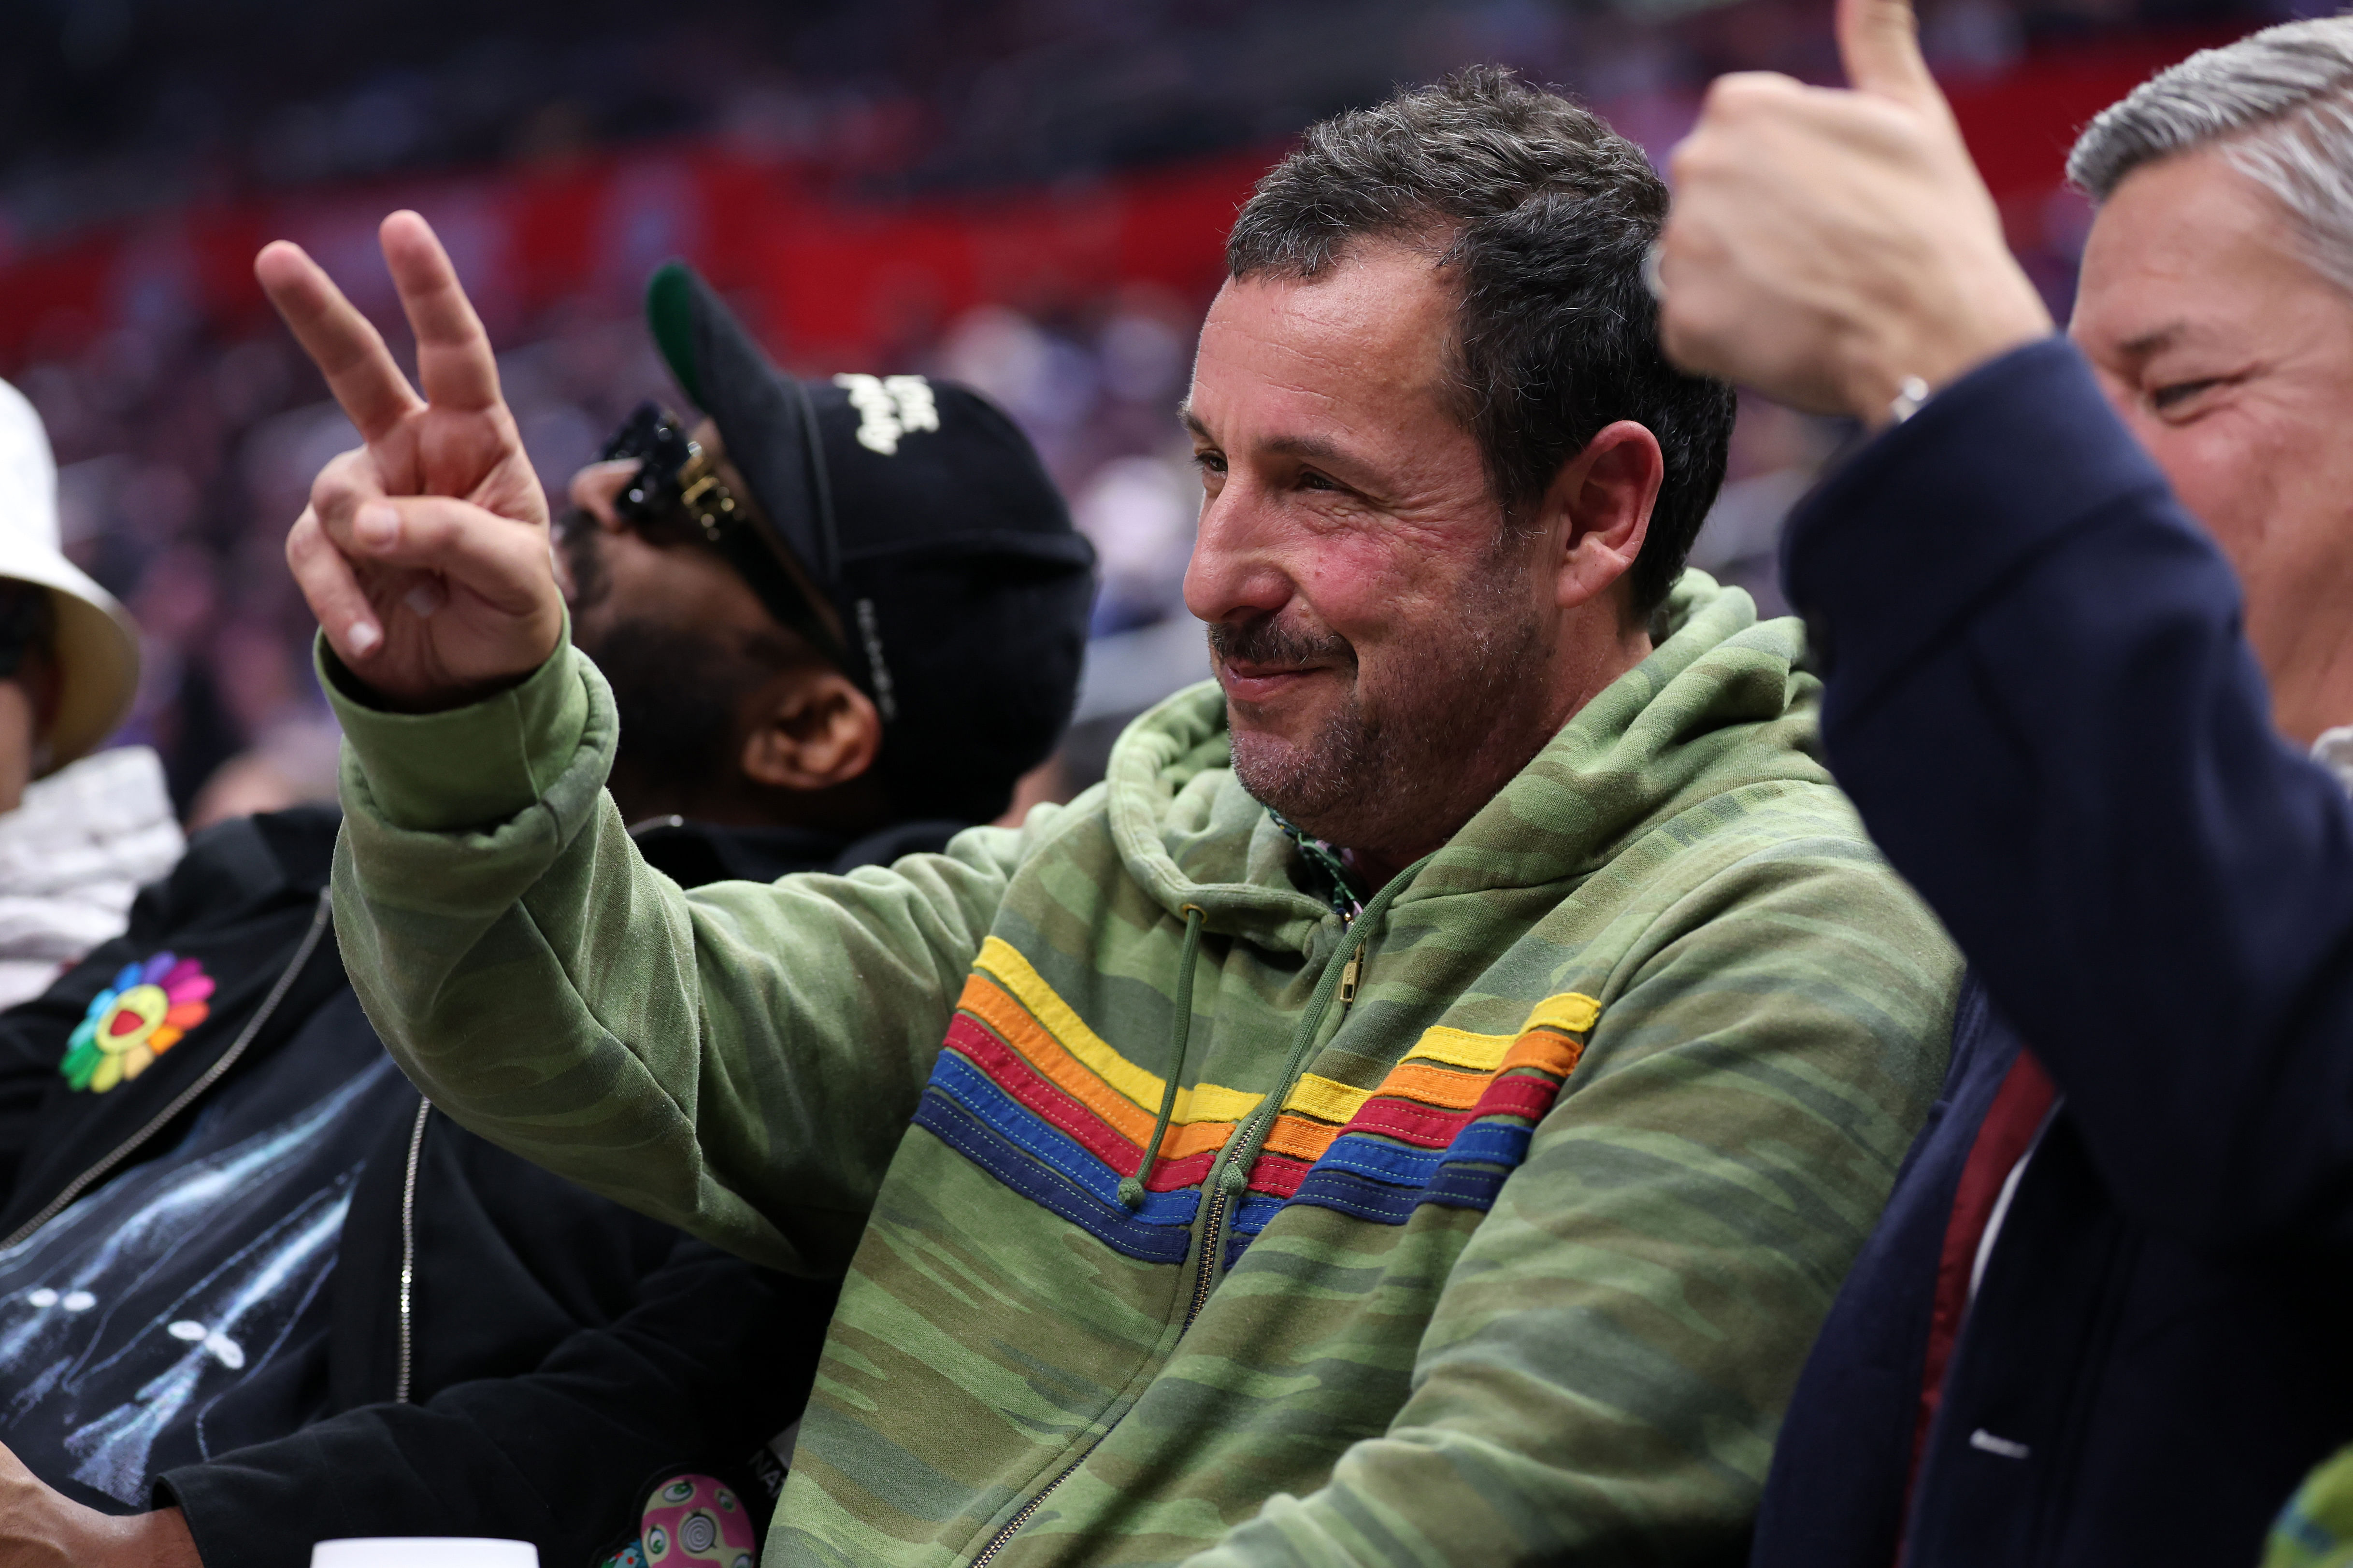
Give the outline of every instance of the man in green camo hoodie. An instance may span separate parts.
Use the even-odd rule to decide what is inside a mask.
[[[395,1054],[461,1121],[598,1189],[774,1266],[847,1279],[767,1551],[781,1564],[1712,1563],[1737,1558],[1796,1368],[1940,1080],[1957,965],[1933,921],[1882,863],[1810,752],[1815,696],[1795,626],[1679,566],[1722,472],[1730,397],[1660,360],[1640,268],[1666,199],[1641,153],[1566,101],[1482,71],[1318,125],[1240,216],[1185,411],[1206,487],[1187,603],[1209,627],[1218,682],[1174,696],[1129,729],[1099,789],[889,868],[683,891],[642,866],[602,787],[616,733],[605,682],[563,643],[562,603],[545,584],[544,509],[497,393],[494,362],[444,256],[414,214],[386,219],[385,247],[420,342],[421,399],[322,273],[290,245],[266,249],[257,269],[370,443],[324,471],[288,552],[322,626],[322,668],[349,732],[335,911],[347,965]],[[892,633],[869,654],[904,679],[926,646]],[[733,329],[709,310],[685,342]]]

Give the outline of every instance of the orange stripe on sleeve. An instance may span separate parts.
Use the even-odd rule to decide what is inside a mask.
[[[1341,1131],[1341,1128],[1318,1122],[1301,1116],[1286,1113],[1276,1118],[1262,1146],[1267,1151],[1288,1155],[1312,1163],[1322,1156]]]
[[[1071,1053],[1014,999],[987,976],[972,973],[959,1000],[959,1008],[989,1027],[1045,1078],[1094,1112],[1140,1148],[1149,1138],[1154,1118],[1113,1088]],[[1162,1144],[1163,1159],[1177,1159],[1222,1147],[1233,1133],[1233,1121],[1207,1121],[1171,1126]]]
[[[1498,1071],[1506,1071],[1521,1068],[1534,1068],[1564,1079],[1571,1074],[1581,1056],[1584,1043],[1542,1030],[1535,1030],[1522,1036],[1504,1058]]]
[[[1476,1103],[1493,1076],[1491,1072],[1467,1073],[1442,1068],[1419,1062],[1408,1062],[1392,1068],[1373,1092],[1373,1097],[1398,1098],[1449,1110],[1463,1110]]]

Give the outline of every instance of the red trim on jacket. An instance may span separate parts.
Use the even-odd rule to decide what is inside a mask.
[[[2054,1085],[2031,1051],[2021,1050],[2006,1074],[1978,1129],[1957,1184],[1940,1253],[1936,1293],[1926,1343],[1906,1497],[1907,1521],[1910,1491],[1916,1479],[1955,1344],[1969,1302],[1976,1259],[2000,1193],[2012,1170],[2025,1158],[2057,1095]],[[1900,1564],[1908,1538],[1899,1548],[1896,1560]]]

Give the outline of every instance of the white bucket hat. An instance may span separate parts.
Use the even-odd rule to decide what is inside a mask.
[[[50,445],[37,414],[21,391],[0,380],[0,575],[48,588],[57,610],[55,658],[61,676],[58,707],[46,738],[49,751],[42,771],[53,771],[93,750],[122,721],[134,695],[139,671],[139,645],[135,626],[119,602],[64,556],[59,548],[57,470]]]

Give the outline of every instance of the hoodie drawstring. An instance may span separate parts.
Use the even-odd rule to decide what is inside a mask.
[[[1278,1088],[1246,1121],[1230,1146],[1218,1181],[1229,1202],[1240,1202],[1253,1167],[1280,1110],[1282,1100],[1299,1074],[1335,994],[1345,983],[1352,994],[1362,967],[1356,963],[1377,920],[1434,856],[1434,852],[1408,867],[1380,889],[1352,921],[1326,967],[1300,1024]]]
[[[1198,905],[1185,905],[1187,925],[1180,955],[1166,1081],[1157,1117],[1136,1173],[1124,1178],[1117,1188],[1120,1204],[1130,1211],[1141,1208],[1145,1197],[1145,1181],[1155,1164],[1170,1122],[1188,1041],[1192,1012],[1192,994],[1204,913]]]

